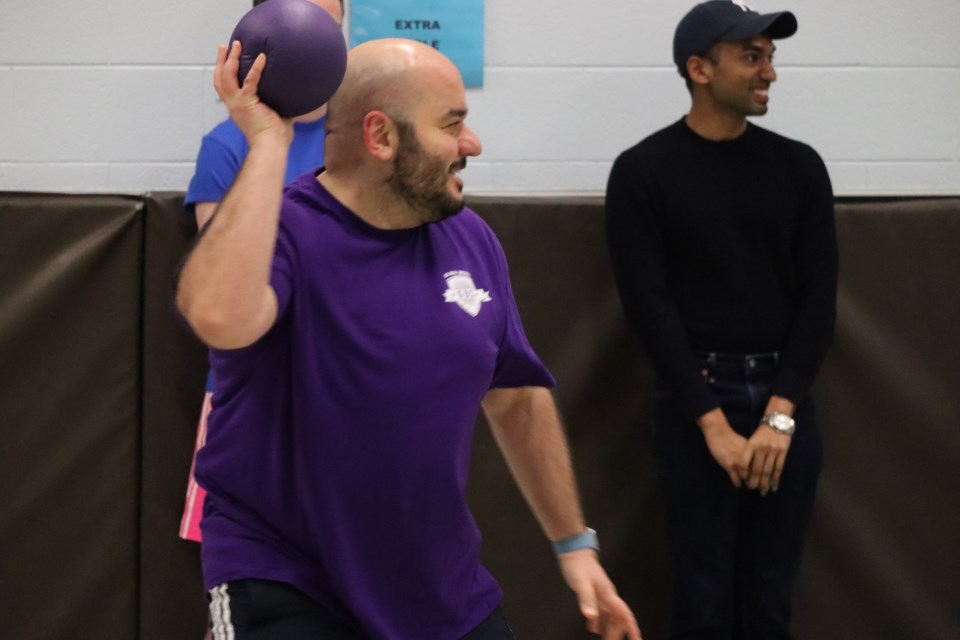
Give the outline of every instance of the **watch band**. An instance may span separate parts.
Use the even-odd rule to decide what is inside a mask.
[[[599,551],[599,543],[597,533],[593,528],[587,528],[584,532],[576,535],[552,542],[552,547],[555,554],[558,555],[584,549],[593,549]]]
[[[761,423],[769,426],[779,433],[787,435],[792,435],[795,430],[795,421],[791,415],[780,412],[772,412],[762,416]],[[786,424],[780,424],[781,421]]]

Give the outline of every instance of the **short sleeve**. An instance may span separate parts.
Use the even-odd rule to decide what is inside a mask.
[[[488,229],[489,238],[498,263],[499,287],[503,304],[504,326],[491,388],[511,388],[529,386],[555,387],[556,381],[537,355],[530,344],[522,324],[512,289],[507,263],[501,247],[492,232]]]
[[[184,206],[189,213],[194,214],[194,205],[199,202],[217,202],[221,201],[233,182],[239,171],[246,153],[246,144],[239,130],[231,131],[232,122],[222,123],[203,138],[196,162],[196,168],[185,195]]]

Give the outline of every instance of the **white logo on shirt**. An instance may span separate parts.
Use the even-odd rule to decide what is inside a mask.
[[[447,303],[453,302],[471,316],[476,317],[480,312],[482,303],[491,301],[490,293],[485,290],[476,288],[470,273],[466,271],[456,270],[443,274],[449,288],[444,293],[444,298]]]

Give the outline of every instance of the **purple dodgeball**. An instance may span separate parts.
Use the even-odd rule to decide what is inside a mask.
[[[340,26],[328,12],[308,0],[269,0],[249,10],[237,24],[230,41],[239,40],[242,46],[238,78],[242,83],[256,57],[262,52],[268,57],[258,88],[259,98],[283,117],[291,118],[313,111],[327,102],[337,90],[345,73],[347,50]]]

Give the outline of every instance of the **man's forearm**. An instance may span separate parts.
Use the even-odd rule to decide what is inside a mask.
[[[568,446],[552,395],[546,388],[531,388],[491,390],[484,402],[484,408],[494,436],[521,491],[548,538],[557,540],[583,532],[585,527]]]
[[[213,347],[230,348],[246,346],[261,336],[272,323],[275,310],[275,299],[269,287],[270,268],[275,247],[286,160],[289,144],[282,136],[265,136],[254,141],[234,184],[221,202],[214,217],[185,264],[178,283],[177,306],[201,339]]]

